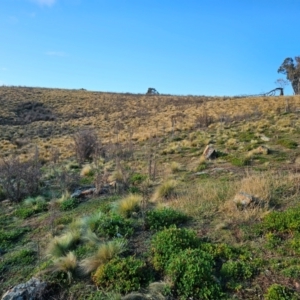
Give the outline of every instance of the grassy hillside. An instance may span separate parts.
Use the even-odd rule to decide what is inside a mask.
[[[0,295],[12,286],[36,276],[49,282],[49,295],[55,299],[117,299],[133,291],[149,295],[154,299],[271,299],[300,299],[300,207],[299,203],[300,129],[300,96],[251,98],[157,95],[153,96],[94,92],[82,90],[69,90],[11,87],[0,87],[0,130],[1,182],[0,249]],[[100,193],[71,199],[73,191],[86,186],[94,188]],[[88,146],[88,138],[97,141],[90,147],[93,151],[82,160],[78,151]],[[213,159],[207,159],[202,153],[208,144],[215,150]],[[14,190],[19,179],[20,191]]]

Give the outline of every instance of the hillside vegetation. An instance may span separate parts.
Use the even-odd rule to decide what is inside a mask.
[[[88,91],[17,87],[0,87],[0,206],[0,295],[10,287],[36,276],[49,284],[44,299],[144,299],[232,299],[300,299],[300,175],[300,96],[242,98],[191,96],[118,94]],[[202,153],[208,145],[213,156],[209,157]]]

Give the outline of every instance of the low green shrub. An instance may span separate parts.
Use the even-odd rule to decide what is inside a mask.
[[[28,218],[33,215],[40,212],[46,211],[48,208],[48,206],[44,198],[40,196],[36,197],[32,197],[26,198],[20,207],[15,211],[15,215],[20,218],[24,219]]]
[[[293,265],[291,266],[286,268],[281,271],[281,274],[286,277],[295,279],[299,279],[300,277],[300,265]]]
[[[76,199],[74,198],[70,198],[65,200],[60,203],[60,210],[62,211],[66,211],[71,210],[77,207],[79,203],[80,202]]]
[[[19,267],[20,266],[24,266],[33,263],[35,260],[35,255],[34,251],[25,249],[23,249],[19,251],[11,254],[0,263],[0,271],[1,273],[5,271],[7,269],[12,267],[13,266]]]
[[[179,253],[172,256],[166,268],[166,273],[171,280],[176,294],[182,299],[220,299],[222,295],[220,284],[214,279],[214,261],[211,255],[199,249],[187,249],[179,252]]]
[[[178,225],[187,221],[189,217],[182,213],[171,208],[162,208],[164,209],[160,209],[152,210],[147,212],[146,215],[145,221],[146,227],[152,230],[159,230],[165,227],[169,227],[172,225]]]
[[[283,212],[272,212],[264,217],[263,221],[262,221],[261,225],[257,226],[261,229],[262,232],[268,231],[266,232],[281,233],[295,232],[300,232],[300,206],[298,207],[292,208],[287,210]]]
[[[217,261],[226,261],[232,259],[237,259],[242,252],[241,248],[237,249],[226,244],[220,243],[216,244],[207,242],[201,244],[200,249],[208,253]]]
[[[185,249],[192,248],[190,249],[196,248],[200,245],[200,241],[197,237],[195,232],[191,230],[183,229],[178,229],[175,227],[170,227],[172,228],[162,230],[154,235],[151,241],[151,251],[152,263],[155,269],[159,271],[164,270],[168,263],[168,262],[173,254]]]
[[[35,210],[33,208],[29,207],[20,207],[15,211],[15,215],[20,218],[23,219],[25,219],[30,217],[35,214]]]
[[[278,248],[278,246],[282,244],[282,240],[281,237],[274,233],[270,232],[268,232],[265,237],[266,239],[266,248],[271,249],[271,250],[274,249]]]
[[[134,231],[133,225],[132,221],[121,216],[117,214],[111,213],[113,214],[105,215],[99,219],[95,227],[95,233],[99,236],[108,237],[106,238],[121,237],[127,237],[132,235]]]
[[[132,256],[124,258],[116,258],[101,266],[97,269],[92,278],[96,285],[107,291],[113,291],[121,293],[126,293],[139,290],[143,286],[148,283],[151,279],[151,273],[147,268],[145,262]]]
[[[242,280],[251,278],[253,275],[257,273],[257,268],[248,261],[244,261],[238,260],[240,261],[234,261],[230,260],[224,263],[223,264],[220,273],[223,278],[227,280],[235,280],[242,281]]]
[[[298,294],[297,294],[290,289],[284,286],[277,284],[272,284],[268,289],[266,294],[264,295],[264,299],[267,300],[295,300],[300,299],[300,295]]]
[[[246,282],[254,276],[259,273],[260,267],[265,263],[261,260],[257,259],[252,260],[248,259],[237,259],[239,260],[229,260],[223,263],[219,272],[220,277],[222,282],[227,289],[232,290],[238,290],[242,288]],[[244,257],[241,255],[242,258]]]
[[[147,176],[139,173],[134,173],[134,175],[133,173],[129,179],[129,183],[135,185],[141,184],[142,182],[146,180]]]
[[[9,231],[3,230],[5,229],[0,229],[0,248],[8,248],[12,243],[17,241],[21,235],[22,235],[26,232],[30,231],[29,230],[28,228],[17,228]]]

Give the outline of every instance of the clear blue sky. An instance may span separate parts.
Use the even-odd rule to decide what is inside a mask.
[[[276,87],[274,81],[285,76],[277,73],[278,68],[285,58],[300,55],[300,0],[0,0],[0,85],[13,85],[60,88],[82,88],[99,91],[145,93],[148,87],[154,87],[161,93],[185,95],[225,95],[254,94],[268,91]],[[290,85],[286,90],[286,94],[293,94]]]

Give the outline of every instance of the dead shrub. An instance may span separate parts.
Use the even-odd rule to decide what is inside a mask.
[[[2,159],[0,170],[0,183],[6,196],[10,199],[17,202],[21,201],[24,197],[29,196],[33,196],[37,194],[39,190],[41,177],[41,166],[38,155],[37,149],[36,152],[32,158],[24,162],[20,161],[18,157],[14,157],[7,159]]]
[[[198,128],[206,128],[214,122],[214,118],[205,111],[204,112],[197,116],[196,120],[195,121],[195,127]]]
[[[87,129],[80,131],[74,135],[73,140],[74,138],[74,143],[77,162],[81,164],[86,160],[92,160],[94,157],[104,155],[100,142],[95,131],[91,129]]]

